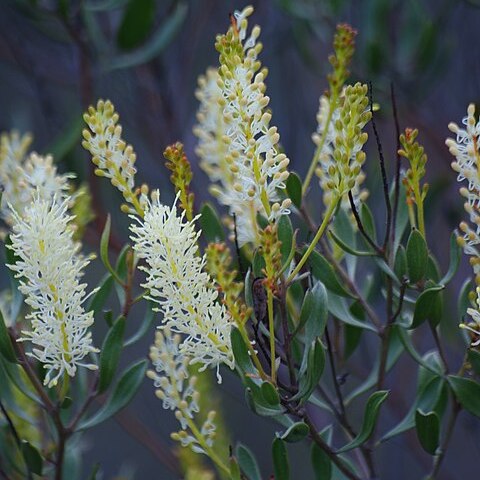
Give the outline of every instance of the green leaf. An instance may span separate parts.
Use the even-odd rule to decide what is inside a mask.
[[[209,243],[214,242],[225,241],[225,236],[224,231],[220,220],[213,206],[209,203],[204,203],[200,211],[201,215],[199,219],[200,225],[202,230],[202,234]]]
[[[302,182],[299,176],[294,172],[290,172],[289,176],[286,182],[286,187],[287,193],[293,204],[299,209],[301,208],[302,200]]]
[[[418,282],[424,278],[427,269],[428,257],[428,249],[425,241],[421,233],[416,229],[412,229],[412,230],[407,243],[407,247],[406,251],[408,271],[410,282],[414,284]]]
[[[100,356],[98,392],[103,393],[108,388],[112,381],[116,371],[123,346],[123,340],[126,318],[122,316],[115,321],[113,326],[109,331],[103,343]]]
[[[280,403],[280,398],[278,392],[274,386],[269,382],[263,382],[260,387],[261,392],[263,397],[268,404],[274,406],[278,406]]]
[[[254,411],[258,415],[270,417],[276,417],[283,414],[286,410],[278,403],[274,404],[271,402],[271,398],[267,401],[261,388],[252,377],[246,375],[243,379],[246,386],[245,392],[247,403],[253,412]]]
[[[464,281],[464,282],[460,290],[458,297],[457,305],[458,317],[463,318],[466,314],[468,309],[471,305],[469,298],[469,293],[475,288],[472,283],[472,279],[468,279]]]
[[[346,297],[353,297],[343,286],[337,277],[331,265],[320,253],[313,251],[307,261],[311,268],[313,276],[317,279],[321,281],[328,290],[338,295]],[[305,249],[302,253],[305,253]]]
[[[289,215],[281,215],[277,223],[278,227],[278,237],[281,243],[280,249],[282,257],[282,266],[286,263],[290,256],[292,250],[293,242],[293,230]]]
[[[95,316],[99,313],[105,304],[111,291],[114,281],[112,274],[107,274],[100,283],[99,288],[92,298],[88,307],[87,311],[93,311]]]
[[[230,456],[229,462],[230,466],[230,480],[242,480],[240,468],[237,460],[234,456]]]
[[[394,267],[394,271],[397,277],[400,279],[407,275],[407,264],[406,253],[405,249],[403,245],[399,245],[395,258]]]
[[[117,32],[117,43],[119,47],[126,50],[134,48],[140,45],[147,37],[153,26],[155,14],[155,0],[130,0],[126,6],[120,26]]]
[[[480,354],[477,350],[469,349],[467,352],[467,359],[471,366],[474,372],[478,375],[480,375]]]
[[[103,263],[106,268],[119,283],[121,283],[121,281],[118,277],[117,273],[113,268],[109,260],[109,242],[111,227],[111,218],[109,214],[108,216],[101,236],[100,245],[100,257]]]
[[[329,229],[328,233],[331,239],[345,252],[355,256],[373,256],[377,254],[372,250],[359,250],[350,246],[346,243],[333,231]]]
[[[375,243],[377,238],[375,223],[373,215],[367,204],[363,202],[360,208],[360,217],[362,221],[363,226],[366,232]]]
[[[24,458],[28,468],[31,472],[37,475],[42,475],[43,465],[43,460],[38,450],[27,441],[23,440],[21,446],[22,454]]]
[[[450,375],[448,377],[448,381],[454,392],[457,399],[466,410],[475,416],[480,417],[480,385],[478,382],[458,376]]]
[[[343,322],[352,326],[371,331],[376,333],[376,328],[368,322],[366,322],[359,320],[353,316],[348,307],[345,300],[334,294],[329,294],[328,299],[328,308],[331,314],[338,319]]]
[[[252,262],[252,268],[253,274],[255,279],[262,277],[264,277],[264,270],[266,266],[265,261],[265,260],[262,254],[261,249],[256,249]]]
[[[291,400],[297,400],[303,403],[308,400],[308,399],[318,384],[322,375],[325,363],[325,355],[323,346],[319,338],[311,343],[310,347],[306,350],[303,362],[302,363],[299,376],[300,378],[298,391]]]
[[[256,370],[254,367],[246,345],[244,340],[240,332],[237,328],[232,328],[231,335],[231,342],[233,354],[235,359],[235,363],[243,373],[256,374]]]
[[[441,292],[445,287],[441,285],[429,288],[423,291],[419,296],[415,304],[413,319],[412,323],[409,328],[411,329],[416,328],[428,319],[434,326],[440,322],[443,312],[443,304]]]
[[[365,410],[362,427],[356,438],[337,451],[337,454],[345,452],[361,446],[369,438],[373,431],[378,417],[380,407],[387,397],[389,392],[384,390],[382,391],[378,391],[372,394],[369,398],[366,405]]]
[[[149,40],[140,48],[131,52],[113,57],[110,61],[105,63],[105,70],[111,70],[129,68],[148,62],[157,56],[168,46],[180,29],[186,17],[188,9],[187,2],[178,2],[174,11],[166,19],[161,25],[153,34]]]
[[[439,443],[440,427],[440,421],[438,415],[432,411],[425,413],[421,409],[417,409],[415,415],[415,422],[418,439],[425,451],[432,455],[434,455],[437,449]]]
[[[280,438],[276,437],[273,441],[272,447],[272,451],[275,480],[289,480],[290,476],[290,470],[289,466],[287,450],[284,441]]]
[[[149,331],[155,316],[155,313],[153,309],[153,304],[150,300],[147,303],[147,310],[143,322],[134,334],[124,342],[124,347],[128,347],[128,346],[132,345],[138,341]]]
[[[242,444],[238,444],[236,450],[236,454],[241,469],[248,479],[249,480],[262,480],[260,470],[253,454],[247,447]]]
[[[305,439],[309,432],[309,426],[303,422],[296,422],[290,426],[287,430],[280,435],[280,438],[286,442],[291,443],[295,443]]]
[[[441,403],[443,393],[446,391],[445,386],[445,382],[442,377],[436,376],[432,376],[430,371],[426,375],[420,369],[418,382],[416,399],[414,403],[402,420],[389,431],[381,438],[380,442],[384,442],[415,427],[415,416],[417,408],[426,411],[438,411]]]
[[[326,289],[321,282],[316,282],[312,289],[310,289],[306,292],[300,313],[299,321],[295,331],[296,332],[300,331],[305,326],[305,343],[310,344],[316,337],[320,337],[322,335],[325,328],[328,316],[328,299]]]
[[[80,423],[77,429],[78,431],[88,429],[103,422],[117,413],[128,405],[135,395],[140,387],[145,375],[147,367],[147,361],[143,360],[134,364],[124,372],[111,396],[98,412],[92,417]]]
[[[312,442],[311,453],[311,462],[313,467],[314,473],[314,480],[331,480],[332,474],[332,464],[330,459],[326,453],[316,444]]]
[[[18,363],[15,353],[8,330],[6,325],[1,310],[0,313],[0,354],[8,361],[12,363]]]
[[[427,263],[426,278],[431,281],[437,284],[440,280],[440,269],[437,261],[433,255],[429,255]]]
[[[452,279],[458,269],[462,255],[462,251],[460,247],[457,242],[457,238],[455,232],[452,232],[450,239],[450,259],[449,266],[448,270],[445,275],[440,281],[441,284],[447,285]]]

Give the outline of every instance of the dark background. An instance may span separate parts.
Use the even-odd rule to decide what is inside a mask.
[[[184,143],[195,173],[193,189],[199,202],[207,196],[208,179],[198,168],[192,131],[197,105],[194,94],[198,75],[217,62],[213,38],[228,27],[228,13],[247,5],[242,2],[211,0],[183,1],[141,0],[39,1],[0,1],[0,132],[14,128],[34,133],[34,149],[41,153],[53,153],[61,171],[75,171],[80,181],[89,181],[90,159],[80,146],[83,110],[99,98],[110,98],[119,113],[127,142],[132,143],[138,155],[138,184],[146,180],[151,187],[159,187],[166,203],[174,198],[162,156],[165,146],[179,139]],[[319,95],[326,89],[327,60],[336,23],[349,22],[359,31],[351,80],[372,81],[375,100],[382,107],[376,116],[390,173],[395,156],[395,136],[390,99],[390,84],[394,84],[401,128],[417,127],[428,154],[427,175],[431,188],[426,209],[430,246],[445,269],[450,232],[464,216],[455,177],[449,166],[451,159],[444,144],[449,120],[460,123],[468,103],[479,100],[480,84],[480,2],[455,0],[299,0],[267,0],[253,3],[257,9],[250,22],[262,25],[263,64],[268,67],[267,93],[271,98],[273,125],[277,125],[293,170],[305,174],[314,150],[310,135],[315,129]],[[81,441],[86,455],[81,478],[86,478],[93,463],[100,462],[106,479],[132,471],[137,479],[175,479],[154,453],[134,440],[135,432],[153,449],[169,442],[169,433],[178,426],[170,413],[163,410],[148,381],[124,416],[123,427],[113,420],[87,434]],[[248,444],[257,455],[266,479],[271,472],[270,445],[276,425],[250,414],[244,404],[242,388],[228,372],[220,389],[225,401],[225,414],[234,439]],[[414,433],[391,441],[377,451],[382,479],[420,478],[430,462],[428,456],[422,452]],[[480,447],[479,426],[466,414],[461,415],[440,479],[475,478]],[[92,183],[97,219],[86,232],[86,249],[96,251],[106,211],[113,210],[114,235],[121,242],[126,241],[126,219],[117,209],[119,197],[106,181]],[[399,400],[384,412],[382,428],[398,422],[409,408],[416,375],[415,365],[406,358],[387,380]],[[470,271],[465,262],[452,288],[445,328],[448,352],[454,366],[461,362],[455,310],[455,296]],[[377,227],[381,229],[383,220],[377,154],[370,135],[366,168],[372,208],[377,215]],[[293,479],[312,479],[306,445],[302,444],[291,447]],[[153,332],[141,344],[123,354],[125,364],[146,354]],[[372,363],[367,348],[360,352],[360,369],[367,372]],[[318,197],[310,194],[312,215],[321,218]],[[93,267],[90,274],[92,282],[101,277],[102,271]],[[136,321],[142,312],[134,312],[129,320],[132,332]],[[95,333],[101,339],[105,326],[97,325]],[[321,412],[317,414],[318,426],[326,425]],[[429,349],[427,340],[419,345]]]

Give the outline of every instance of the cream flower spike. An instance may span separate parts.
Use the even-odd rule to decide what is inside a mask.
[[[453,122],[448,126],[451,131],[456,134],[456,139],[448,138],[446,142],[450,152],[456,159],[451,165],[453,170],[458,173],[457,180],[461,182],[466,181],[468,186],[460,188],[460,193],[466,200],[464,207],[469,216],[471,226],[466,222],[461,222],[459,227],[463,235],[456,238],[466,255],[471,256],[470,261],[476,277],[477,286],[480,282],[480,253],[479,249],[480,241],[480,127],[480,121],[475,121],[475,106],[471,103],[467,109],[467,116],[463,118],[462,122],[465,128],[461,128]]]
[[[51,155],[41,156],[33,152],[26,158],[26,153],[31,141],[31,136],[27,134],[21,137],[15,131],[10,134],[2,134],[0,142],[0,184],[4,190],[0,212],[1,216],[7,224],[11,225],[14,220],[9,204],[19,213],[23,212],[36,195],[40,198],[47,200],[55,198],[60,202],[68,195],[69,186],[69,180],[76,177],[72,174],[59,175]]]
[[[195,232],[194,221],[185,221],[185,212],[179,213],[175,204],[169,208],[160,202],[157,191],[147,205],[143,220],[134,215],[130,216],[135,222],[130,227],[135,250],[139,258],[145,259],[146,265],[140,267],[147,275],[146,282],[141,285],[149,292],[148,298],[158,305],[158,309],[163,315],[163,324],[174,332],[186,335],[179,348],[181,352],[189,357],[192,364],[199,363],[201,371],[209,367],[216,367],[219,381],[218,368],[223,363],[233,368],[234,362],[230,339],[232,320],[224,306],[217,302],[218,292],[212,287],[209,275],[204,271],[205,259],[198,254],[197,242],[200,232]]]
[[[72,377],[76,374],[77,368],[81,366],[91,369],[97,369],[96,365],[84,361],[90,353],[99,351],[92,345],[91,333],[87,330],[93,323],[93,312],[86,312],[83,304],[94,291],[87,295],[86,290],[87,285],[79,282],[89,261],[77,253],[81,246],[72,240],[72,230],[68,224],[73,218],[67,215],[68,197],[61,203],[54,200],[44,200],[37,195],[21,216],[17,212],[13,212],[14,219],[11,249],[19,259],[14,265],[8,265],[20,282],[19,288],[31,310],[27,318],[31,320],[31,330],[22,332],[22,337],[18,340],[31,342],[33,346],[32,351],[26,354],[41,362],[47,371],[44,382],[49,387],[56,385],[61,376],[65,373]]]
[[[230,214],[236,214],[239,244],[243,244],[250,241],[258,243],[259,239],[256,224],[256,217],[259,212],[272,221],[281,215],[289,213],[290,199],[280,202],[277,189],[283,189],[289,174],[287,168],[290,160],[278,150],[279,136],[276,127],[270,127],[271,114],[267,109],[270,100],[265,94],[266,87],[264,82],[267,72],[257,58],[263,46],[257,40],[260,34],[260,27],[255,26],[248,37],[248,18],[253,12],[253,7],[247,7],[241,12],[235,12],[234,21],[227,34],[217,37],[216,47],[220,54],[220,67],[217,75],[210,73],[200,80],[197,95],[201,103],[195,134],[200,138],[199,153],[205,169],[216,184],[215,189],[220,202],[229,207]],[[216,79],[217,87],[212,83]]]
[[[331,173],[335,168],[334,151],[337,138],[341,132],[334,127],[340,119],[341,107],[339,106],[333,111],[325,137],[322,143],[322,135],[325,129],[326,124],[330,107],[330,100],[326,95],[322,95],[319,100],[319,109],[317,115],[318,130],[312,135],[312,139],[316,146],[322,150],[319,153],[319,166],[315,172],[319,179],[320,186],[323,193],[323,201],[326,208],[330,205],[333,197],[333,193],[330,187]],[[364,172],[361,169],[356,177],[354,185],[352,189],[352,194],[354,202],[357,206],[368,198],[369,193],[367,189],[363,189],[362,185],[366,177]],[[340,204],[345,211],[350,212],[351,209],[348,197],[343,196]],[[340,96],[340,105],[344,102],[345,87]],[[357,141],[357,149],[362,147]]]
[[[156,388],[156,395],[162,402],[163,408],[173,410],[182,430],[172,434],[172,438],[180,442],[182,446],[191,448],[194,452],[210,454],[209,449],[213,447],[216,427],[213,421],[215,416],[214,410],[209,412],[206,419],[200,428],[196,427],[195,416],[199,411],[199,393],[196,387],[196,376],[189,377],[188,370],[189,359],[181,351],[181,338],[179,334],[172,334],[171,329],[167,327],[156,332],[155,342],[150,349],[150,357],[154,370],[147,371],[147,376],[153,381]]]

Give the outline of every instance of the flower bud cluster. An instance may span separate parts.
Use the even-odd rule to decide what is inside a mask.
[[[179,195],[180,207],[186,212],[187,220],[192,220],[193,216],[193,208],[194,196],[193,192],[190,192],[189,186],[192,179],[192,173],[190,164],[184,151],[183,143],[177,142],[176,143],[166,148],[164,152],[164,156],[167,161],[166,166],[172,173],[170,178],[172,183],[175,187],[175,191]]]
[[[470,224],[462,221],[459,227],[461,232],[457,239],[466,254],[470,256],[470,262],[473,268],[477,285],[480,285],[480,252],[478,248],[480,244],[480,129],[480,121],[475,120],[475,105],[469,104],[467,111],[467,116],[462,121],[465,129],[452,122],[448,126],[451,131],[456,134],[456,138],[447,138],[446,143],[450,152],[456,159],[451,165],[453,170],[458,173],[457,179],[460,183],[466,180],[467,186],[460,188],[460,193],[466,200],[464,207],[469,217]]]
[[[257,43],[261,28],[255,26],[247,39],[248,23],[247,17],[253,13],[253,7],[247,7],[241,12],[235,12],[231,26],[227,33],[217,37],[216,47],[220,55],[220,67],[217,75],[210,73],[200,81],[198,96],[202,102],[195,131],[200,140],[198,152],[207,172],[217,184],[215,190],[220,202],[229,207],[230,213],[236,215],[239,244],[258,241],[256,216],[259,212],[271,221],[280,215],[289,213],[290,199],[280,201],[277,189],[285,189],[285,182],[289,174],[287,168],[290,160],[277,148],[280,138],[276,127],[270,126],[271,114],[267,109],[270,100],[265,94],[266,87],[264,81],[267,74],[266,69],[262,69],[258,56],[262,49],[261,43]],[[217,88],[213,83],[216,79]]]
[[[480,287],[477,287],[476,292],[476,301],[477,305],[476,308],[467,308],[467,314],[471,317],[470,322],[466,323],[461,323],[460,327],[466,330],[470,333],[471,339],[471,346],[474,347],[480,346]]]
[[[91,333],[88,331],[94,320],[92,311],[86,312],[83,306],[88,297],[85,283],[79,283],[84,269],[90,261],[79,254],[80,245],[72,240],[73,233],[68,223],[73,219],[67,213],[69,197],[59,204],[56,199],[46,200],[37,196],[21,215],[13,210],[14,219],[11,249],[18,258],[16,263],[8,266],[20,280],[19,290],[26,297],[25,301],[32,309],[26,318],[31,320],[31,331],[22,331],[23,337],[19,340],[33,343],[33,350],[27,354],[39,360],[47,370],[44,383],[50,387],[56,385],[60,377],[65,373],[73,377],[80,366],[96,370],[96,365],[84,362],[84,358],[98,350],[93,347]]]
[[[83,137],[82,146],[92,154],[92,162],[96,165],[95,174],[99,176],[109,178],[113,186],[121,192],[128,205],[122,205],[122,210],[128,213],[142,213],[146,196],[139,190],[134,190],[136,170],[135,166],[136,156],[132,146],[127,144],[122,137],[122,127],[118,124],[119,116],[110,100],[99,100],[96,107],[90,106],[84,116],[84,120],[89,128],[83,130]]]
[[[246,305],[242,299],[242,295],[244,288],[243,282],[235,281],[238,273],[232,266],[232,258],[228,246],[224,243],[210,243],[206,250],[206,267],[213,279],[216,287],[222,297],[222,302],[224,303],[235,322],[239,325],[245,324],[250,314],[250,310]]]
[[[135,222],[130,227],[135,251],[140,259],[145,259],[146,264],[138,267],[147,273],[146,282],[141,285],[148,291],[148,297],[159,306],[157,310],[162,312],[164,324],[174,332],[186,335],[180,346],[181,353],[190,357],[190,364],[201,363],[200,371],[210,366],[218,368],[223,362],[233,369],[234,363],[230,340],[231,318],[225,307],[217,301],[218,293],[211,285],[211,279],[204,270],[205,258],[199,255],[197,243],[199,232],[196,232],[194,224],[195,218],[191,221],[185,220],[185,210],[179,215],[175,205],[167,207],[161,203],[157,193],[146,206],[144,219],[131,215]]]
[[[68,194],[70,188],[69,179],[75,178],[73,174],[59,175],[51,155],[41,156],[34,152],[27,156],[27,152],[32,139],[30,135],[26,134],[21,137],[17,132],[5,133],[0,137],[0,182],[3,192],[0,210],[0,215],[7,224],[12,225],[14,221],[10,204],[20,215],[32,201],[35,196],[45,200],[50,200],[54,198],[59,202],[63,201]]]
[[[338,108],[334,110],[319,157],[319,166],[316,171],[320,180],[320,184],[324,192],[324,202],[328,206],[333,198],[343,198],[350,190],[354,195],[354,200],[361,201],[369,194],[361,190],[360,186],[365,177],[362,171],[362,166],[365,160],[366,156],[362,149],[368,138],[368,134],[362,130],[371,118],[371,113],[368,107],[367,86],[358,83],[352,86],[347,86],[343,91]],[[329,107],[327,98],[323,96],[320,100],[320,109],[317,117],[319,124],[318,132],[313,137],[315,143],[320,144],[320,133],[327,127],[326,123]]]
[[[196,453],[207,453],[205,447],[212,447],[215,438],[216,428],[214,421],[216,411],[210,411],[201,427],[197,428],[195,416],[199,411],[199,393],[196,388],[196,377],[188,374],[189,358],[181,351],[182,340],[180,334],[173,334],[169,327],[156,331],[155,342],[150,349],[150,357],[154,370],[148,370],[147,375],[154,383],[156,389],[156,395],[162,402],[163,408],[174,411],[175,415],[181,426],[181,430],[172,434],[172,439],[180,442],[184,446],[188,446]]]

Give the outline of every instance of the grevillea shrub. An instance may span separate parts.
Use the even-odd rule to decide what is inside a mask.
[[[438,479],[460,411],[477,421],[480,411],[480,123],[471,104],[461,125],[449,124],[453,137],[446,140],[465,206],[466,217],[451,235],[448,270],[441,272],[429,246],[426,170],[429,164],[416,129],[397,130],[398,153],[385,159],[376,127],[371,85],[349,82],[349,66],[355,50],[355,31],[347,24],[337,25],[327,89],[319,98],[318,126],[312,137],[312,160],[304,179],[295,173],[281,142],[267,97],[267,70],[261,63],[260,27],[248,25],[253,7],[233,13],[227,32],[215,38],[220,61],[199,77],[196,156],[211,182],[210,191],[218,205],[196,203],[190,162],[180,142],[165,148],[164,156],[176,194],[174,203],[165,203],[155,185],[137,184],[136,152],[124,139],[118,114],[110,101],[100,100],[84,114],[83,146],[90,154],[96,176],[105,178],[123,195],[121,210],[129,224],[129,242],[121,249],[111,246],[109,216],[97,250],[106,274],[97,287],[81,281],[95,255],[82,253],[81,237],[92,217],[89,190],[76,184],[74,174],[59,174],[51,156],[29,153],[30,135],[2,134],[0,150],[1,216],[10,287],[1,294],[0,347],[0,474],[4,479],[78,478],[83,436],[124,409],[144,382],[178,421],[178,431],[171,433],[171,451],[162,458],[175,475],[189,479],[282,480],[299,478],[289,460],[289,443],[299,442],[311,451],[310,479],[380,479],[378,450],[386,443],[416,432],[409,446],[428,458],[425,476]],[[272,441],[270,472],[261,476],[254,449],[237,442],[224,421],[232,412],[228,403],[222,404],[217,394],[226,375],[241,386],[252,417],[251,432],[255,436],[255,416],[269,417],[278,429]],[[459,295],[457,314],[444,313],[444,297],[464,251],[474,269]],[[364,165],[380,171],[384,204],[369,210]],[[388,379],[403,357],[412,363],[411,386],[389,385]],[[445,353],[444,324],[456,327],[464,348],[454,357]],[[150,352],[124,368],[131,346],[146,336],[152,338]],[[395,405],[400,391],[409,396],[403,419],[384,421],[389,405]],[[91,334],[94,321],[108,325],[104,339]],[[367,134],[378,149],[366,155]],[[94,479],[100,467],[86,466]],[[107,447],[115,452],[115,438]]]

